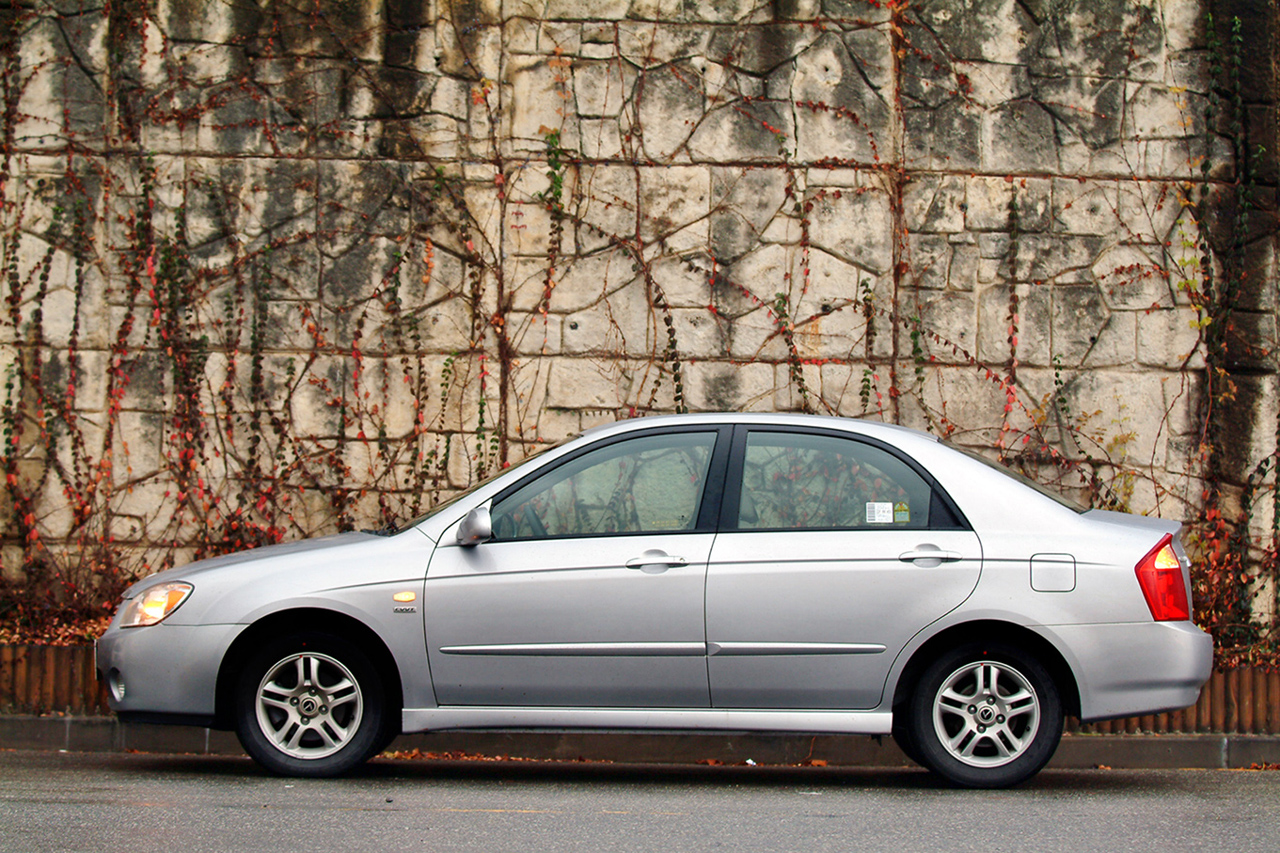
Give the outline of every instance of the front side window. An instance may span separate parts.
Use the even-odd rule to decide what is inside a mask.
[[[626,439],[589,452],[560,465],[500,500],[492,508],[494,539],[501,540],[656,532],[690,531],[695,528],[717,433],[713,432],[683,432]]]
[[[826,435],[753,431],[747,438],[737,524],[739,530],[852,529],[923,529],[932,526],[954,527],[949,511],[936,500],[929,483],[897,456],[872,444]]]

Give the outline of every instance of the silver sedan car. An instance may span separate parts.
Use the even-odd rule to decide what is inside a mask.
[[[1053,756],[1067,714],[1089,721],[1180,708],[1193,703],[1212,666],[1212,640],[1190,621],[1188,562],[1176,522],[1077,507],[927,434],[881,423],[794,415],[719,414],[644,418],[597,428],[508,470],[391,533],[348,533],[219,557],[153,575],[131,587],[97,650],[97,667],[121,719],[234,728],[249,755],[277,774],[327,776],[353,769],[403,732],[469,729],[640,729],[892,734],[909,756],[956,785],[983,787],[1014,785],[1036,773]]]

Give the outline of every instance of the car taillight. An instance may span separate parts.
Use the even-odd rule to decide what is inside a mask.
[[[1181,565],[1172,545],[1172,535],[1166,534],[1160,541],[1136,566],[1136,575],[1153,618],[1157,621],[1176,621],[1189,619],[1189,603]]]

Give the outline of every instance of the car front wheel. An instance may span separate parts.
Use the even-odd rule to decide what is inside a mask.
[[[377,750],[384,736],[385,692],[376,668],[356,646],[336,636],[318,633],[297,635],[266,644],[246,665],[236,685],[236,731],[242,745],[252,758],[267,769],[283,775],[324,777],[341,774],[363,762]]]
[[[1061,738],[1063,715],[1058,688],[1047,671],[1035,658],[1013,647],[996,644],[972,644],[950,651],[935,661],[923,672],[907,708],[906,726],[922,764],[956,785],[979,788],[996,788],[1016,785],[1038,772],[1052,756]]]

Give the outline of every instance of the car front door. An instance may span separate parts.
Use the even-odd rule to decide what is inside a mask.
[[[703,602],[707,561],[713,540],[728,446],[728,431],[710,427],[625,436],[557,462],[495,497],[491,509],[493,539],[467,548],[445,540],[435,551],[428,570],[424,604],[429,659],[437,700],[442,705],[619,707],[705,707],[709,706]]]
[[[714,708],[870,709],[879,704],[888,670],[898,652],[916,632],[960,604],[975,587],[981,567],[980,541],[928,475],[885,444],[837,433],[740,427],[735,435],[720,533],[713,547],[708,573],[706,606],[709,678]]]

